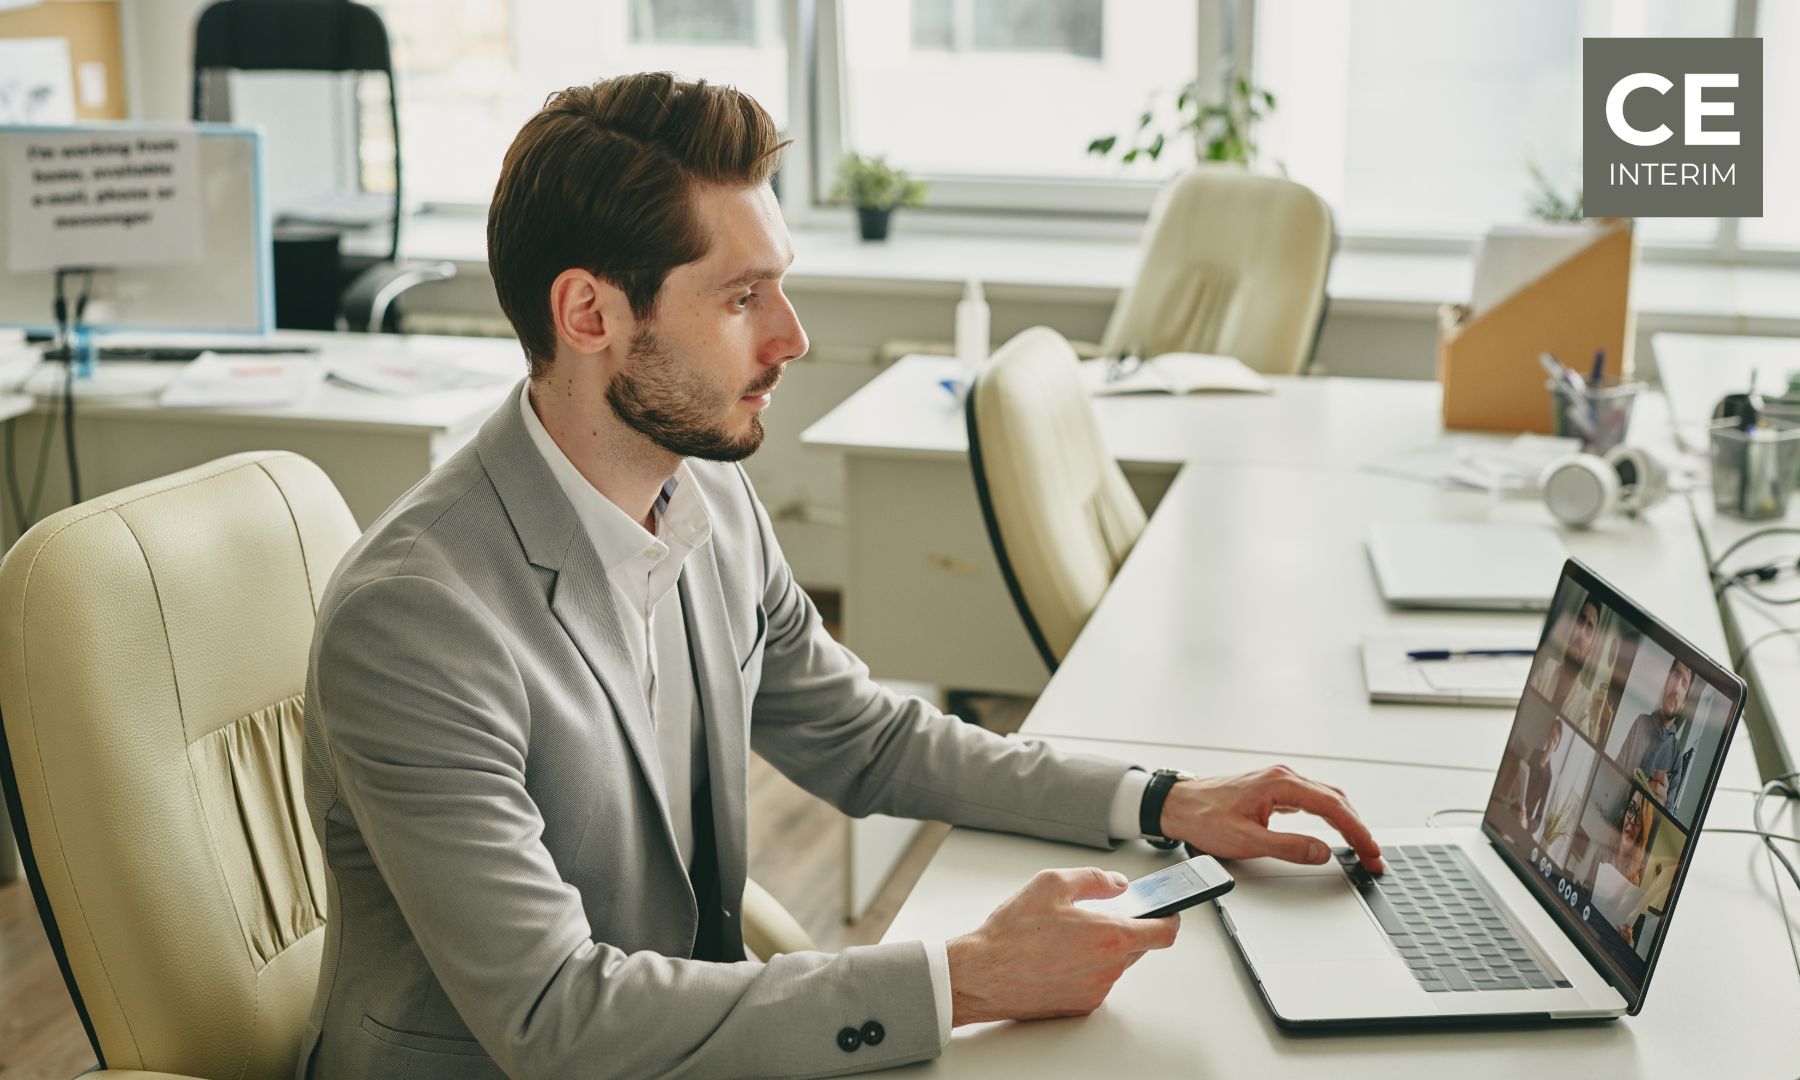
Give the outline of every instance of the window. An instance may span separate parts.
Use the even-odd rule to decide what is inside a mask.
[[[759,100],[782,126],[787,120],[788,63],[781,0],[376,0],[393,42],[398,78],[406,190],[409,201],[487,206],[505,151],[521,126],[555,90],[634,70],[671,70],[682,76],[734,84]]]
[[[1583,36],[1730,36],[1734,9],[1730,0],[1522,0],[1502,5],[1446,4],[1430,0],[1263,0],[1256,7],[1255,76],[1277,96],[1278,107],[1265,130],[1264,151],[1295,179],[1316,189],[1335,209],[1341,231],[1392,236],[1474,236],[1496,223],[1525,220],[1533,164],[1558,188],[1572,192],[1581,180],[1580,60]],[[1718,229],[1717,219],[1659,219],[1644,222],[1639,238],[1650,243],[1711,241]]]
[[[1089,154],[1088,143],[1110,133],[1128,141],[1148,111],[1151,131],[1173,131],[1175,92],[1193,79],[1220,84],[1231,53],[1277,104],[1255,132],[1261,167],[1282,169],[1328,200],[1346,237],[1398,244],[1466,244],[1495,224],[1526,220],[1534,165],[1565,194],[1580,183],[1580,44],[1585,36],[1719,36],[1756,31],[1765,38],[1765,101],[1800,100],[1800,34],[1800,5],[1767,0],[1517,0],[1508,4],[1451,4],[1430,0],[376,0],[396,45],[408,193],[412,200],[485,207],[506,148],[520,126],[554,90],[627,71],[660,69],[737,85],[759,99],[797,143],[783,170],[802,194],[827,192],[843,150],[879,155],[930,182],[933,208],[1142,216],[1160,184],[1194,160],[1192,139],[1175,135],[1155,162]],[[1639,225],[1645,246],[1724,256],[1800,250],[1800,188],[1768,184],[1762,219],[1649,219]],[[1800,173],[1800,131],[1789,112],[1765,110],[1767,172],[1772,178]],[[371,175],[386,174],[385,104],[364,90],[363,152]],[[789,88],[803,86],[815,97],[789,105]],[[789,20],[796,20],[799,55],[790,55]]]
[[[1192,0],[918,0],[906,4],[840,3],[843,89],[842,148],[886,156],[892,164],[939,182],[931,202],[943,206],[944,178],[1019,181],[1120,179],[1154,181],[1174,174],[1188,150],[1173,148],[1157,162],[1130,168],[1086,153],[1089,142],[1104,133],[1130,133],[1140,114],[1156,100],[1169,100],[1198,70],[1199,6]],[[840,148],[827,139],[820,156],[828,169]],[[999,193],[995,205],[1015,204],[1012,195]],[[1078,199],[1062,204],[1064,210],[1084,209]]]
[[[1791,104],[1800,100],[1800,5],[1764,0],[1759,6],[1759,35],[1764,39],[1763,56],[1764,90],[1764,216],[1759,219],[1742,219],[1738,224],[1740,244],[1749,249],[1800,249],[1800,193],[1792,181],[1800,175],[1800,117]],[[1770,178],[1787,178],[1787,184],[1769,183]]]

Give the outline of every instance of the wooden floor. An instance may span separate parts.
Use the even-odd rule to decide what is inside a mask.
[[[796,786],[759,758],[752,757],[749,780],[749,873],[790,910],[823,950],[878,942],[949,828],[939,823],[928,824],[862,919],[848,923],[842,904],[847,818]],[[22,881],[0,886],[0,1080],[68,1080],[96,1062],[43,933],[27,885]],[[1016,730],[1030,703],[1019,699],[985,698],[971,701],[972,710],[983,726],[1002,731]]]

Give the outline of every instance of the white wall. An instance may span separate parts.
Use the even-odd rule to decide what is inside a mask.
[[[121,4],[123,49],[130,118],[137,120],[163,122],[188,120],[191,115],[192,56],[194,27],[200,13],[211,0],[126,0]]]

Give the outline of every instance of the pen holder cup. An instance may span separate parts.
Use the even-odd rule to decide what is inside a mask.
[[[1749,520],[1783,518],[1800,457],[1800,424],[1767,418],[1750,431],[1734,420],[1717,423],[1711,428],[1711,464],[1715,508],[1718,512]]]
[[[1628,431],[1635,402],[1645,384],[1639,381],[1621,382],[1587,387],[1579,395],[1563,382],[1552,380],[1545,384],[1550,395],[1553,435],[1581,439],[1583,451],[1603,455],[1624,442]]]

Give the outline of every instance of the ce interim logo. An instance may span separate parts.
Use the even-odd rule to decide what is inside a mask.
[[[1702,216],[1758,217],[1762,216],[1763,138],[1762,41],[1748,38],[1588,38],[1584,40],[1583,103],[1583,204],[1586,215],[1657,217]]]

